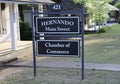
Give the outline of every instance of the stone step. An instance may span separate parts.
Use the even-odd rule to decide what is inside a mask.
[[[19,59],[20,58],[22,58],[28,56],[32,56],[32,50],[31,46],[29,47],[28,47],[14,51],[12,51],[1,53],[0,60],[0,66],[3,65],[10,63]]]

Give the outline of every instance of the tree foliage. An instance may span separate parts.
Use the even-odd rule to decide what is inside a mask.
[[[108,3],[112,1],[113,0],[84,0],[85,5],[89,4],[87,3],[92,3],[97,1],[99,4],[99,1],[101,1],[105,3]],[[72,0],[76,3],[82,3],[83,0]]]
[[[87,9],[87,12],[92,13],[89,18],[94,18],[94,21],[98,23],[101,23],[105,21],[105,19],[106,21],[108,17],[108,13],[107,9],[106,4],[112,1],[113,0],[84,0],[84,4]],[[82,3],[83,0],[74,0],[75,3]]]
[[[120,2],[117,2],[114,6],[118,8],[119,10],[120,8]]]
[[[116,7],[119,9],[118,18],[119,16],[118,21],[119,25],[120,23],[120,2],[118,2],[115,4],[115,8]]]
[[[112,5],[114,5],[120,0],[112,0],[113,1],[109,3]]]

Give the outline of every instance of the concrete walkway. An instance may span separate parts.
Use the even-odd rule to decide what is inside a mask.
[[[79,62],[68,62],[58,61],[46,62],[42,61],[44,62],[41,61],[40,63],[39,61],[37,65],[39,66],[46,67],[57,67],[70,68],[81,68],[81,63]],[[104,64],[90,63],[85,63],[85,69],[91,69],[104,70],[116,71],[120,71],[120,65],[116,64]]]
[[[46,59],[48,58],[42,58],[44,57],[37,59],[37,67],[50,67],[65,68],[77,68],[81,69],[81,62],[77,62],[67,61],[57,60],[57,61]],[[114,71],[120,71],[120,65],[116,64],[104,64],[90,63],[85,63],[85,69],[103,70]],[[22,61],[15,63],[9,64],[10,66],[23,67],[33,67],[33,61],[31,60],[24,60],[26,61]]]

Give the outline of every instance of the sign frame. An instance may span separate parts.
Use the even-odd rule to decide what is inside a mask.
[[[40,57],[38,56],[43,57],[80,57],[80,40],[37,40],[36,43],[36,47],[37,45],[36,50],[36,56],[37,56]],[[70,55],[72,54],[66,55],[60,55],[52,54],[54,55],[48,54],[38,54],[38,42],[59,42],[57,43],[64,42],[68,43],[67,42],[69,43],[76,42],[78,46],[77,51],[78,49],[77,54],[78,55]]]
[[[38,34],[42,34],[40,33],[45,34],[80,34],[80,22],[79,24],[80,20],[80,17],[78,16],[73,16],[67,17],[63,16],[65,17],[36,17],[36,32]],[[66,19],[65,18],[69,20],[70,19],[72,18],[73,20],[73,18],[76,19],[77,19],[77,29],[76,27],[77,31],[75,32],[73,31],[69,32],[51,32],[53,31],[49,32],[44,32],[46,31],[42,32],[40,31],[39,33],[38,28],[38,21],[37,20],[40,19],[51,19],[49,18],[59,19],[57,18],[64,19],[62,18]],[[59,26],[61,26],[60,24]],[[72,26],[71,28],[73,28]],[[40,28],[41,28],[41,27],[40,26]]]
[[[85,16],[84,10],[85,12],[84,4],[84,0],[81,1],[83,1],[81,5],[82,5],[81,8],[81,10],[79,11],[72,11],[68,12],[70,11],[55,12],[36,12],[34,8],[33,6],[31,10],[31,15],[32,19],[31,17],[32,23],[32,38],[33,52],[33,63],[34,77],[36,77],[37,73],[36,75],[36,71],[37,65],[36,67],[37,63],[36,65],[37,61],[36,60],[36,42],[37,38],[40,38],[41,36],[42,35],[38,35],[35,30],[36,30],[35,25],[35,20],[36,16],[35,18],[36,14],[38,16],[41,14],[49,14],[47,15],[52,14],[52,15],[57,14],[66,14],[64,15],[69,14],[80,14],[82,15],[78,17],[81,17],[80,21],[81,19],[81,27],[80,25],[81,29],[80,31],[81,37],[80,35],[81,39],[81,79],[84,80],[84,14]],[[64,36],[70,36],[65,34],[64,34]],[[52,35],[49,36],[51,37],[54,35],[50,36]],[[43,37],[45,37],[44,35]]]

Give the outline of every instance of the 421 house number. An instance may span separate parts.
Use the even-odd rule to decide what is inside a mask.
[[[61,10],[61,5],[59,4],[54,4],[52,8],[54,9],[52,10]]]

